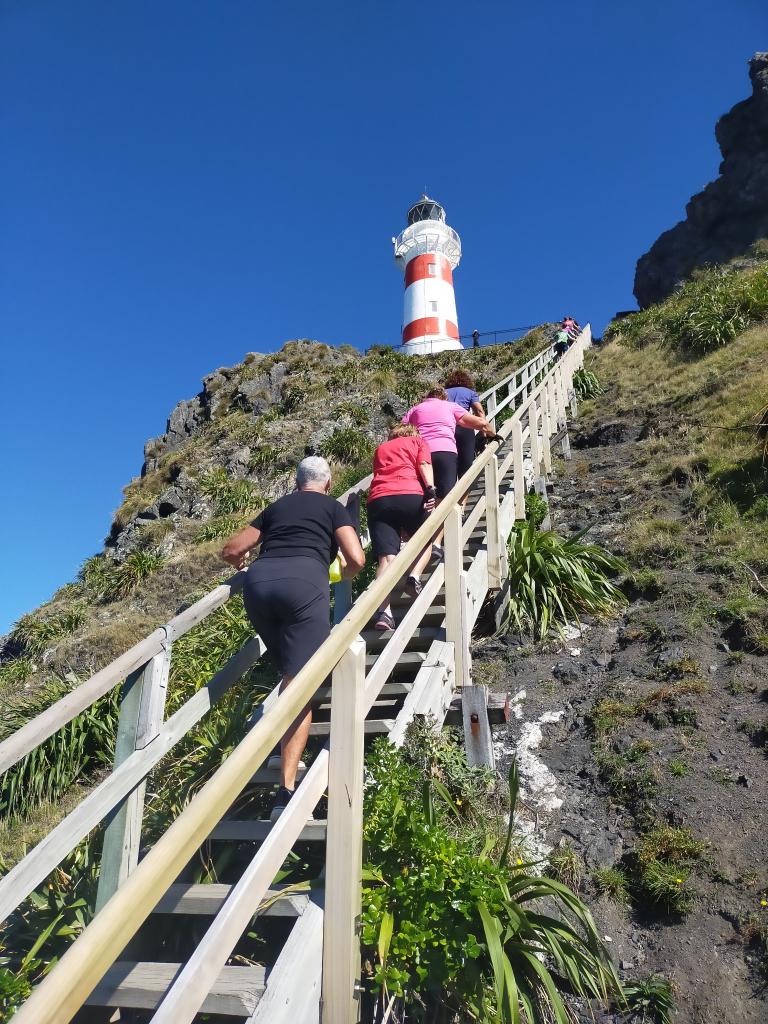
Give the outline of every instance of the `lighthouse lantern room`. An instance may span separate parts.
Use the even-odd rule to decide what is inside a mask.
[[[395,262],[405,273],[404,309],[402,341],[404,351],[409,354],[430,354],[442,351],[461,349],[452,274],[461,259],[461,243],[458,233],[446,224],[444,208],[426,194],[407,211],[408,226],[398,237],[393,239]]]

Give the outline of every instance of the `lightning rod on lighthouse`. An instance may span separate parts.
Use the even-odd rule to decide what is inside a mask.
[[[447,225],[444,208],[425,194],[407,213],[408,227],[393,240],[395,262],[405,273],[404,309],[402,343],[404,353],[417,355],[462,349],[459,334],[452,274],[461,259],[461,241],[456,231]]]

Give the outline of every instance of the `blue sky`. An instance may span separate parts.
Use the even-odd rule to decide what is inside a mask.
[[[601,328],[616,309],[631,308],[634,263],[661,232],[682,217],[687,198],[717,174],[714,120],[748,93],[747,58],[768,44],[765,0],[655,2],[444,3],[269,3],[252,0],[89,0],[5,0],[0,7],[0,187],[0,329],[3,341],[2,562],[6,582],[0,594],[0,631],[75,575],[81,561],[100,548],[124,484],[140,469],[143,441],[161,432],[174,403],[197,392],[201,376],[251,350],[270,351],[296,336],[361,346],[399,339],[402,281],[392,262],[390,238],[403,227],[406,209],[424,187],[442,201],[463,242],[464,258],[455,278],[461,332],[537,322],[570,313]]]

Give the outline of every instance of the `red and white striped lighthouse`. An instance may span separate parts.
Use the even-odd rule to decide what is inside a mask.
[[[397,238],[393,238],[395,262],[405,273],[404,309],[402,342],[404,351],[409,354],[430,354],[441,351],[461,349],[452,274],[461,259],[461,243],[458,234],[445,223],[445,210],[440,204],[425,195],[407,211],[408,226]]]

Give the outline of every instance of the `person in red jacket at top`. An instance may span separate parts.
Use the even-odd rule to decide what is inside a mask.
[[[368,499],[368,523],[374,555],[378,558],[377,575],[378,577],[399,554],[402,539],[407,539],[415,533],[435,506],[436,495],[430,449],[414,426],[397,424],[391,428],[388,440],[378,446],[374,455],[373,476]],[[430,557],[431,552],[429,545],[412,567],[406,582],[406,591],[415,597],[422,591],[419,577]],[[374,619],[374,629],[384,631],[395,628],[389,598],[380,607]]]

